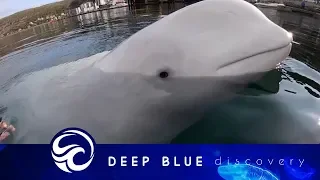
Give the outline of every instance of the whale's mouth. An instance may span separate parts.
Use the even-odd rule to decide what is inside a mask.
[[[219,67],[218,70],[223,69],[221,68],[225,68],[241,61],[243,61],[249,58],[257,56],[268,53],[271,53],[276,51],[287,47],[291,45],[291,43],[288,43],[287,45],[275,48],[261,52],[256,53],[242,58],[240,58],[234,61],[230,62],[228,62]]]
[[[270,70],[275,67],[276,63],[277,64],[286,58],[289,53],[291,49],[292,44],[290,41],[288,44],[278,47],[264,51],[259,52],[237,59],[238,60],[228,62],[221,65],[216,71],[218,75],[238,75],[235,73],[241,73],[260,72],[264,72]]]

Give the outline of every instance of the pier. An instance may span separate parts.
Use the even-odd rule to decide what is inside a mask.
[[[124,7],[129,7],[129,9],[135,9],[136,7],[137,6],[144,5],[159,4],[164,3],[171,4],[183,2],[184,3],[189,4],[200,1],[198,0],[70,0],[68,5],[68,9],[66,13],[69,17],[71,17],[99,11]]]
[[[305,5],[306,6],[302,7],[302,1],[298,0],[259,0],[259,2],[257,3],[255,3],[254,2],[255,6],[263,8],[273,8],[278,10],[279,11],[283,11],[297,13],[303,14],[314,17],[318,19],[320,18],[320,2],[319,4],[314,1],[311,0],[305,1]]]

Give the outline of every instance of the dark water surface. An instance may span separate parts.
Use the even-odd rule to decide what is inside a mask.
[[[249,143],[270,142],[313,143],[320,142],[320,30],[320,21],[304,15],[285,12],[279,12],[273,9],[261,9],[271,20],[294,34],[294,40],[300,44],[294,44],[290,56],[276,69],[268,73],[259,82],[252,84],[237,98],[231,101],[220,104],[201,121],[179,135],[173,142],[180,143],[186,142],[197,143],[212,143],[217,142],[224,143],[245,142]],[[88,14],[47,24],[41,25],[14,35],[0,40],[0,94],[5,91],[21,77],[29,73],[61,64],[74,61],[105,51],[109,51],[131,35],[168,14],[184,6],[183,4],[174,4],[176,5],[146,6],[132,10],[122,8]]]

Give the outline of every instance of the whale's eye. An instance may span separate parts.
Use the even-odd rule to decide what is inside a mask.
[[[159,76],[161,79],[165,79],[169,77],[169,72],[165,70],[164,71],[160,71]]]

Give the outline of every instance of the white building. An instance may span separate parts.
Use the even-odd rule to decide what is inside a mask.
[[[100,6],[107,5],[109,2],[109,0],[98,0],[96,1],[98,6]]]
[[[88,2],[81,4],[80,7],[81,8],[83,13],[89,12],[95,10],[96,6],[95,3],[91,2]]]
[[[95,2],[91,2],[91,1],[83,3],[78,7],[72,10],[70,10],[70,14],[73,14],[77,15],[79,14],[91,12],[98,9],[102,6],[124,6],[129,5],[124,1],[126,0],[96,0]]]
[[[90,2],[86,2],[80,5],[80,6],[75,9],[76,10],[76,14],[85,13],[93,11],[99,7],[95,4],[97,3]]]

